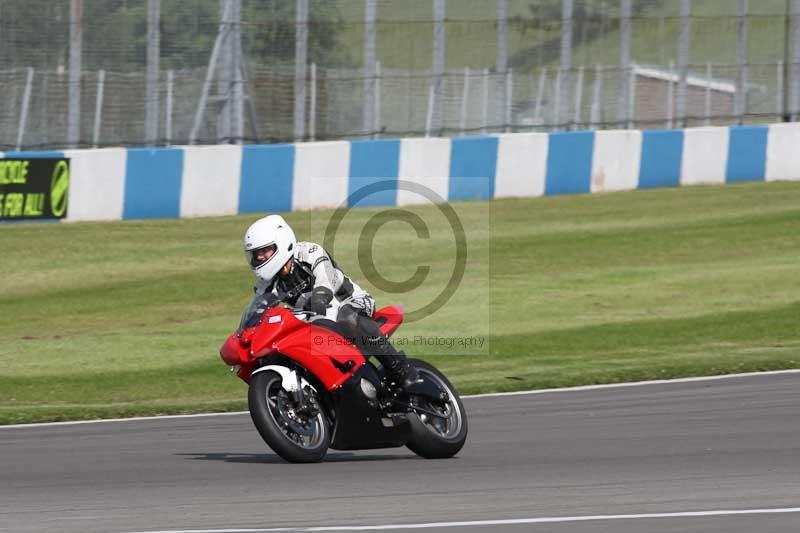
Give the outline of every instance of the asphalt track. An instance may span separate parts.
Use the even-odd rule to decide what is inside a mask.
[[[253,529],[330,526],[344,532],[358,526],[412,525],[400,531],[535,532],[561,533],[722,532],[797,533],[800,529],[800,373],[527,395],[465,399],[470,421],[470,435],[465,449],[455,459],[434,461],[420,459],[404,449],[357,452],[331,452],[324,464],[288,465],[267,450],[246,415],[237,415],[0,429],[0,531],[93,531],[116,532]]]

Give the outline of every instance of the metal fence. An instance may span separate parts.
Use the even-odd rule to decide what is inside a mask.
[[[733,124],[795,120],[800,112],[800,0],[402,0],[0,0],[0,83],[5,97],[0,101],[0,143],[3,149],[260,142],[417,135],[442,135],[588,128],[663,128],[710,124]]]

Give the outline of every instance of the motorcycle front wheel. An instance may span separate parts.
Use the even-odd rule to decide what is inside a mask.
[[[448,458],[457,454],[465,443],[467,435],[467,416],[462,402],[455,389],[446,377],[435,367],[423,361],[416,359],[409,359],[419,372],[421,378],[434,384],[443,392],[446,399],[439,401],[432,401],[423,397],[411,395],[411,403],[423,409],[429,413],[436,412],[437,416],[420,411],[409,413],[409,419],[412,430],[412,437],[407,444],[408,448],[419,456],[426,458]]]
[[[248,395],[249,410],[254,424],[267,445],[280,456],[289,462],[298,463],[320,462],[326,454],[331,440],[330,425],[324,413],[317,406],[316,413],[296,404],[293,394],[283,388],[281,375],[271,370],[256,374],[252,377]],[[319,407],[319,399],[316,392],[308,388],[305,392],[307,399],[310,395]]]

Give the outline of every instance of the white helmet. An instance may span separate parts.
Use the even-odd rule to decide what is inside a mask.
[[[244,251],[249,264],[257,278],[267,283],[271,283],[280,270],[293,256],[293,252],[296,242],[296,238],[292,229],[280,215],[269,215],[253,223],[248,229],[244,237]],[[259,254],[263,250],[267,252]]]

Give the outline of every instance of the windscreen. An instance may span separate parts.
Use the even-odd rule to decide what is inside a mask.
[[[239,331],[256,326],[261,320],[267,310],[276,305],[280,301],[278,297],[271,293],[256,294],[243,313],[239,327]]]

